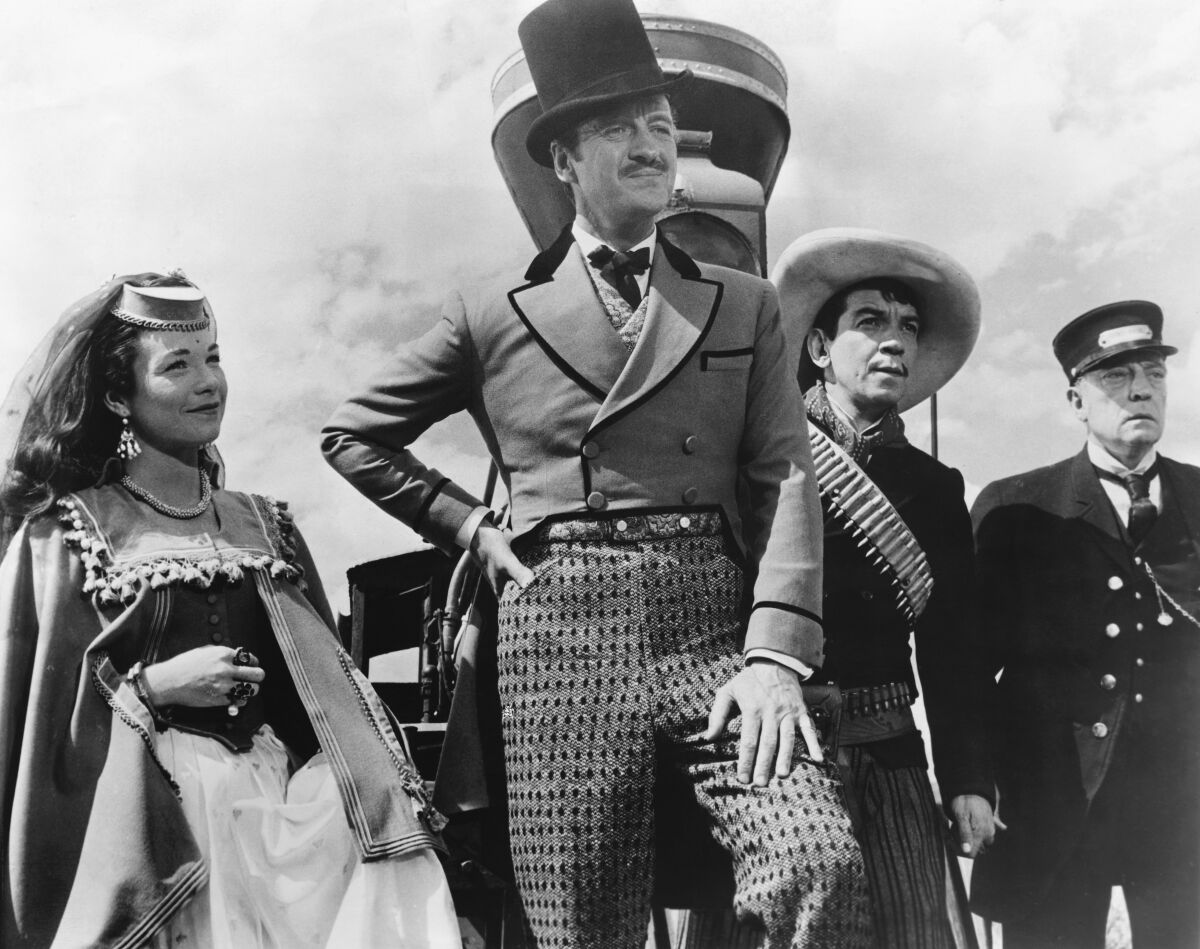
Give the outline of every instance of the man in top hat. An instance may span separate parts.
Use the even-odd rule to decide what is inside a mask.
[[[359,490],[443,549],[469,545],[500,595],[498,661],[512,856],[530,933],[537,946],[641,947],[645,941],[653,881],[655,768],[683,774],[735,866],[737,911],[765,928],[768,946],[864,946],[870,940],[865,880],[834,770],[824,763],[799,681],[821,663],[820,514],[800,401],[786,364],[775,290],[760,278],[696,263],[657,233],[654,221],[671,195],[676,161],[675,129],[667,94],[688,77],[664,77],[631,0],[548,0],[523,20],[519,33],[544,112],[527,133],[528,152],[572,189],[578,216],[553,245],[537,256],[523,277],[451,297],[430,333],[398,351],[378,379],[337,411],[323,433],[326,456]],[[416,460],[407,447],[430,425],[464,408],[472,414],[509,490],[515,552],[472,494]]]
[[[957,864],[947,860],[947,825],[930,788],[924,744],[910,709],[917,695],[909,642],[914,637],[941,798],[954,823],[956,851],[972,857],[993,838],[993,784],[984,741],[985,701],[993,684],[979,660],[979,636],[972,609],[973,545],[962,476],[908,443],[899,414],[928,398],[952,378],[970,354],[979,330],[980,306],[975,283],[959,264],[928,245],[872,230],[840,228],[806,234],[785,250],[774,274],[786,326],[813,327],[801,340],[800,371],[825,518],[824,574],[825,661],[820,676],[841,686],[843,701],[838,757],[870,883],[877,945],[891,949],[937,949],[956,945],[953,926],[970,933],[969,915],[947,901],[947,872],[957,875]]]
[[[1165,422],[1167,357],[1177,351],[1162,341],[1162,312],[1153,302],[1129,301],[1098,307],[1070,322],[1053,340],[1053,350],[1068,379],[1068,403],[1087,431],[1086,446],[1071,459],[990,484],[973,509],[989,661],[1000,674],[994,735],[1000,811],[1008,828],[976,868],[972,894],[975,911],[1003,922],[1005,949],[1036,947],[1103,947],[1112,886],[1123,886],[1135,946],[1162,949],[1200,946],[1200,729],[1200,469],[1161,457],[1156,449]]]

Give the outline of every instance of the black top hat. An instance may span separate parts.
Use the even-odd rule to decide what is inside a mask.
[[[1071,321],[1057,333],[1052,342],[1053,351],[1072,384],[1082,373],[1115,356],[1132,350],[1151,349],[1165,356],[1177,353],[1177,349],[1162,342],[1161,334],[1163,318],[1162,310],[1153,302],[1133,300],[1103,305],[1087,312]]]
[[[527,151],[536,162],[547,167],[552,165],[549,143],[559,134],[587,116],[622,101],[665,92],[692,77],[689,69],[670,79],[663,73],[632,0],[547,0],[524,17],[517,30],[543,112],[532,124],[526,138]]]

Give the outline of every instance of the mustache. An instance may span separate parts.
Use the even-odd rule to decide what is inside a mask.
[[[633,167],[627,170],[637,170],[652,169],[661,172],[665,172],[667,168],[667,164],[664,158],[658,155],[652,156],[631,156],[629,159]]]

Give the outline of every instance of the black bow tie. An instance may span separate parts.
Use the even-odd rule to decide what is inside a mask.
[[[615,288],[632,308],[636,309],[641,300],[641,293],[635,277],[646,272],[650,265],[650,250],[644,247],[628,253],[616,251],[606,245],[600,245],[587,256],[592,266],[598,269],[603,279]]]

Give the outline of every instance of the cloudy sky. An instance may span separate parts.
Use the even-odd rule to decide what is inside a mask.
[[[232,396],[221,444],[232,486],[289,498],[338,602],[348,565],[413,547],[417,539],[356,495],[321,461],[316,434],[333,407],[397,346],[429,326],[446,287],[524,268],[533,250],[490,154],[490,77],[516,45],[516,23],[535,4],[526,0],[296,0],[250,3],[109,1],[100,3],[7,4],[0,20],[0,379],[8,380],[58,313],[113,273],[181,267],[206,290],[216,309]],[[1200,233],[1200,6],[1189,0],[909,0],[655,0],[640,9],[725,22],[766,41],[787,65],[793,140],[769,212],[770,259],[806,230],[845,225],[881,228],[935,244],[963,262],[980,283],[986,326],[971,363],[941,394],[942,459],[962,469],[973,491],[995,477],[1062,458],[1082,444],[1080,429],[1067,412],[1048,341],[1062,322],[1092,306],[1124,298],[1150,298],[1167,311],[1167,337],[1182,349],[1173,362],[1167,452],[1200,464]],[[420,440],[421,455],[478,491],[487,466],[469,421],[447,422]],[[927,413],[919,408],[907,419],[916,442],[928,438]]]

